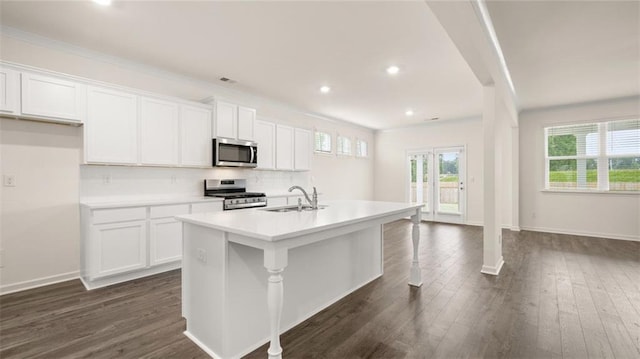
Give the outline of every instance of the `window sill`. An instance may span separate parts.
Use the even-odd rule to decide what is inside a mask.
[[[550,193],[565,193],[588,194],[602,194],[625,195],[640,195],[640,191],[613,191],[591,190],[582,190],[578,189],[574,190],[564,189],[542,189],[541,192]]]
[[[329,156],[334,156],[336,155],[332,152],[326,152],[318,151],[314,151],[314,155]]]

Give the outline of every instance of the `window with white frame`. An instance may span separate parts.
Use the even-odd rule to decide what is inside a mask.
[[[351,155],[352,153],[352,149],[351,140],[350,138],[338,135],[337,140],[337,144],[336,153],[339,155]]]
[[[546,189],[557,190],[635,191],[640,192],[640,119],[627,119],[621,120],[564,126],[549,127],[545,128],[545,173]]]
[[[324,153],[332,153],[332,135],[326,132],[316,131],[315,134],[315,152]]]
[[[367,157],[368,155],[368,145],[366,141],[357,138],[356,143],[356,156],[359,157]]]

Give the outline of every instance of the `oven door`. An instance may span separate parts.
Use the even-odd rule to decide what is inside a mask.
[[[240,167],[257,167],[257,145],[255,142],[245,141],[240,141],[232,139],[222,138],[213,139],[213,166]]]

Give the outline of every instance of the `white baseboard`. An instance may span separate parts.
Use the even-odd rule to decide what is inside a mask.
[[[196,337],[187,330],[182,333],[186,336],[201,349],[211,357],[214,359],[218,359],[222,358],[222,357],[218,355],[203,343]]]
[[[25,290],[53,284],[75,279],[79,279],[79,271],[73,271],[75,272],[70,272],[46,277],[10,284],[0,286],[0,295],[3,295]]]
[[[559,234],[575,235],[589,237],[595,237],[600,238],[621,240],[634,241],[640,241],[640,236],[626,235],[593,232],[581,231],[568,230],[562,229],[541,227],[521,226],[520,228],[523,230],[539,232]]]
[[[485,265],[482,266],[481,273],[492,275],[496,275],[497,276],[501,270],[502,266],[503,268],[504,262],[503,257],[501,256],[497,264],[493,266],[489,266]]]

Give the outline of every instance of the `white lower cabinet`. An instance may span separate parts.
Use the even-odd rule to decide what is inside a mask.
[[[149,232],[150,244],[150,266],[166,263],[182,260],[182,223],[172,218],[165,218],[163,219],[154,219],[150,220]]]
[[[194,203],[178,203],[148,206],[109,208],[92,208],[82,205],[81,212],[82,239],[81,244],[81,278],[87,290],[106,286],[179,268],[181,267],[182,251],[182,223],[176,220],[175,216],[193,213],[222,211],[222,201],[209,201]]]
[[[147,264],[146,245],[146,221],[133,221],[129,222],[93,225],[91,241],[94,246],[92,262],[94,266],[90,279],[94,279],[145,268]]]

